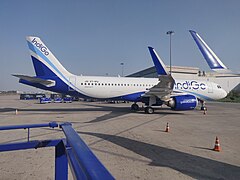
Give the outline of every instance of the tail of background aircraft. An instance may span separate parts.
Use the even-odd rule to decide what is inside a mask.
[[[217,56],[204,41],[200,36],[199,34],[192,30],[189,30],[198,47],[203,55],[209,66],[212,70],[221,73],[227,73],[231,72],[222,62]]]
[[[57,59],[51,52],[47,47],[41,40],[40,38],[36,37],[29,36],[26,38],[30,51],[30,53],[34,67],[36,75],[36,76],[41,77],[51,77],[55,76],[62,77],[67,77],[71,75],[61,64]]]

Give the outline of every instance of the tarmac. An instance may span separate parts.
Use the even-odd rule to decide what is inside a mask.
[[[230,103],[221,103],[215,102],[207,103],[208,110],[205,115],[199,109],[188,111],[172,111],[168,108],[163,106],[153,114],[146,114],[142,111],[136,112],[131,112],[130,107],[131,103],[108,104],[103,102],[86,102],[60,103],[40,104],[35,100],[19,100],[19,96],[0,96],[0,126],[10,125],[47,123],[53,121],[60,122],[71,122],[74,128],[85,142],[116,179],[232,179],[240,180],[240,104]],[[43,148],[39,149],[25,150],[0,153],[0,179],[54,179],[54,148]],[[40,128],[31,130],[31,140],[56,139],[65,137],[62,131],[54,129]],[[27,135],[27,130],[12,130],[10,131],[0,131],[0,143],[6,143],[26,141]],[[213,151],[216,135],[220,141],[221,151],[217,152]],[[169,132],[165,132],[166,124],[169,123]],[[69,169],[69,179],[72,179],[71,172]],[[16,109],[18,109],[18,115],[14,114]]]

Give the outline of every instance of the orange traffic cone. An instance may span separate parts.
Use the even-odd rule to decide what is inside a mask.
[[[169,132],[169,124],[168,122],[166,128],[165,132]]]
[[[219,141],[218,137],[216,137],[214,149],[212,150],[219,152],[221,151],[219,150],[221,150]]]

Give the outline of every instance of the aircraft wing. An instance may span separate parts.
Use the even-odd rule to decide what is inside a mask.
[[[147,93],[144,94],[147,96],[156,96],[162,100],[165,101],[169,100],[172,92],[173,92],[173,89],[175,81],[171,75],[166,69],[166,66],[158,55],[156,51],[152,47],[148,47],[149,50],[153,61],[159,78],[159,83],[151,88],[149,90]]]
[[[24,75],[14,75],[13,73],[13,76],[20,78],[20,79],[28,81],[32,83],[37,83],[43,85],[47,87],[50,87],[55,85],[55,81],[51,80],[46,80],[41,78],[35,77]]]
[[[151,88],[149,90],[145,95],[156,96],[162,100],[165,101],[169,100],[172,92],[173,92],[173,88],[175,81],[171,75],[169,74],[167,75],[165,75],[159,76],[159,83]]]

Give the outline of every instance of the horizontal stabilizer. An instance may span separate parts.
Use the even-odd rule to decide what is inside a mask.
[[[47,87],[50,87],[55,86],[55,81],[51,80],[46,80],[41,78],[35,77],[24,75],[17,75],[13,74],[13,76],[14,76],[27,81],[33,83],[37,83],[43,85]]]

